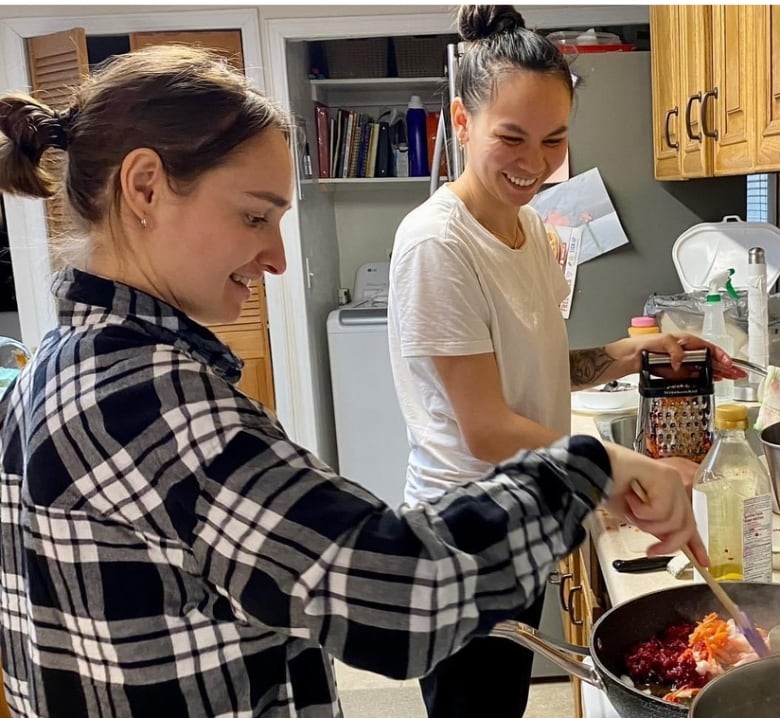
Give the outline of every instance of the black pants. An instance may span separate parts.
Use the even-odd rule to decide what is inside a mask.
[[[531,651],[506,639],[491,637],[474,638],[460,649],[457,653],[442,661],[428,674],[420,680],[423,697],[429,718],[521,718],[526,708],[530,683],[533,655]],[[527,610],[515,618],[538,629],[543,603],[543,595]]]

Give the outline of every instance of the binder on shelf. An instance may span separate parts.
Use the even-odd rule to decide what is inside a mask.
[[[358,158],[358,177],[363,178],[368,177],[368,167],[370,150],[371,124],[370,118],[367,117],[361,128],[361,135]]]
[[[350,143],[348,169],[347,175],[350,179],[358,177],[358,158],[360,145],[362,126],[365,122],[365,116],[361,113],[354,113],[354,123]]]
[[[332,159],[334,166],[331,176],[338,178],[343,177],[344,155],[344,147],[348,126],[349,112],[340,107],[337,111],[336,123],[337,127],[337,136],[334,151],[334,155]]]
[[[375,171],[374,177],[386,177],[391,176],[391,169],[392,157],[389,130],[389,124],[383,121],[378,123],[378,134],[376,158]]]
[[[331,175],[330,165],[331,149],[329,108],[321,102],[315,102],[315,117],[317,140],[318,176],[321,178],[329,178]]]
[[[328,177],[334,177],[335,175],[334,159],[335,155],[336,131],[336,122],[335,118],[331,116],[329,122],[330,131],[329,144],[329,172]]]
[[[372,121],[370,129],[369,145],[367,171],[366,176],[372,178],[376,176],[376,162],[378,138],[379,132],[378,133],[379,125]]]

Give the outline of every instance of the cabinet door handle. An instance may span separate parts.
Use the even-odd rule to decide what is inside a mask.
[[[718,88],[716,87],[711,90],[706,92],[705,92],[702,98],[700,109],[701,115],[701,125],[704,136],[717,140],[719,135],[717,129],[709,130],[707,124],[707,101],[709,98],[718,99]]]
[[[664,127],[664,131],[665,141],[668,147],[675,150],[679,148],[679,143],[672,143],[670,134],[669,125],[670,119],[672,115],[679,116],[679,111],[676,105],[673,109],[668,110],[665,116]]]
[[[698,93],[689,97],[686,104],[685,117],[685,123],[687,135],[690,140],[699,141],[702,139],[702,134],[693,134],[691,123],[691,112],[693,103],[696,101],[702,102],[702,93]]]
[[[574,573],[566,573],[561,575],[560,574],[559,593],[559,598],[561,607],[563,611],[568,612],[568,608],[567,599],[565,596],[565,589],[567,582],[573,579]]]
[[[569,593],[567,611],[569,613],[572,624],[576,626],[581,626],[584,622],[583,618],[577,618],[575,614],[575,596],[583,592],[583,585],[578,585],[573,587],[572,587]]]

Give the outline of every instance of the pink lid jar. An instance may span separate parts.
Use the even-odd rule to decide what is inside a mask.
[[[651,334],[660,333],[660,329],[657,325],[655,318],[651,316],[638,316],[632,317],[628,332],[629,336],[636,336],[646,334]]]

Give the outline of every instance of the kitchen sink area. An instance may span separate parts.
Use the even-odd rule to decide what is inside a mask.
[[[594,421],[600,437],[604,440],[613,442],[629,448],[634,448],[634,441],[636,433],[637,413],[634,411],[623,414],[608,414],[595,416]],[[759,458],[764,454],[758,431],[750,427],[746,433],[748,443]],[[755,423],[759,408],[758,404],[747,406],[749,426],[752,427]]]

